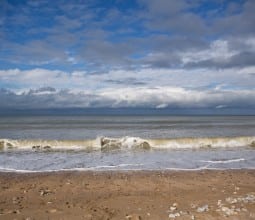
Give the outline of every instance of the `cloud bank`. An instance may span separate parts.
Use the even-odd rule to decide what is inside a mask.
[[[212,90],[202,90],[204,91],[186,89],[175,87],[160,87],[148,88],[144,87],[108,89],[101,89],[96,91],[81,91],[59,90],[49,87],[19,93],[15,93],[8,90],[0,90],[0,107],[3,108],[32,109],[67,108],[100,108],[104,107],[109,108],[138,107],[157,108],[155,109],[166,108],[210,108],[214,109],[221,108],[255,108],[255,91],[243,90],[237,90],[233,91],[229,90],[220,90],[216,89]]]

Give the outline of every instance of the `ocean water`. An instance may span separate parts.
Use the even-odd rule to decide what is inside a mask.
[[[1,116],[0,121],[0,171],[11,172],[29,172],[67,170],[166,170],[190,170],[213,169],[255,169],[255,116],[29,116],[19,116],[5,117]]]

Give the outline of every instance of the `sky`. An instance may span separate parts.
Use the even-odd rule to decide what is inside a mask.
[[[169,108],[190,109],[221,109],[236,108],[246,110],[255,108],[255,0],[94,0],[0,0],[0,109],[73,108],[98,108],[102,107],[119,108],[123,107],[164,109]]]

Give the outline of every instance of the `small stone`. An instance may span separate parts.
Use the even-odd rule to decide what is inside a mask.
[[[126,219],[131,220],[142,220],[142,217],[139,215],[134,214],[132,215],[126,215]]]
[[[230,197],[228,198],[226,198],[226,202],[231,203],[229,204],[234,204],[238,202],[238,200],[234,198]]]
[[[52,213],[58,212],[57,211],[57,209],[52,209],[47,212]]]
[[[42,196],[50,194],[52,192],[49,190],[41,190],[40,192],[40,196]]]
[[[201,207],[198,207],[197,209],[197,213],[198,211],[199,213],[209,211],[209,208],[207,204]]]
[[[237,214],[234,210],[227,207],[222,207],[222,209],[221,210],[228,216],[232,215]]]
[[[171,212],[175,211],[177,208],[172,206],[171,205],[170,210]]]
[[[176,212],[178,213],[173,213],[169,214],[169,216],[167,217],[171,218],[175,219],[175,218],[180,216],[180,213]]]
[[[173,203],[172,207],[173,206],[174,207],[178,207],[178,203]]]
[[[195,216],[193,214],[191,217],[191,220],[195,220]]]
[[[20,211],[18,210],[14,210],[13,213],[16,214],[20,214]]]
[[[243,201],[247,203],[250,202],[255,202],[255,196],[251,194],[247,194],[247,196],[243,198]]]

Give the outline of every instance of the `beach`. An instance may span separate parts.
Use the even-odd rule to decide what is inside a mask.
[[[15,117],[0,117],[0,219],[14,219],[31,220],[44,219],[131,220],[147,220],[187,219],[191,220],[218,219],[248,220],[255,219],[255,156],[254,151],[255,135],[255,116],[164,116],[102,116],[98,117],[82,116],[17,116]]]
[[[0,219],[120,219],[151,219],[155,220],[160,219],[251,219],[255,219],[255,174],[254,170],[203,170],[201,171],[115,171],[95,172],[89,171],[25,173],[3,172],[0,175],[0,185],[1,189],[0,204]]]
[[[192,220],[255,220],[255,12],[255,0],[113,0],[109,1],[77,0],[0,0],[0,220]]]

